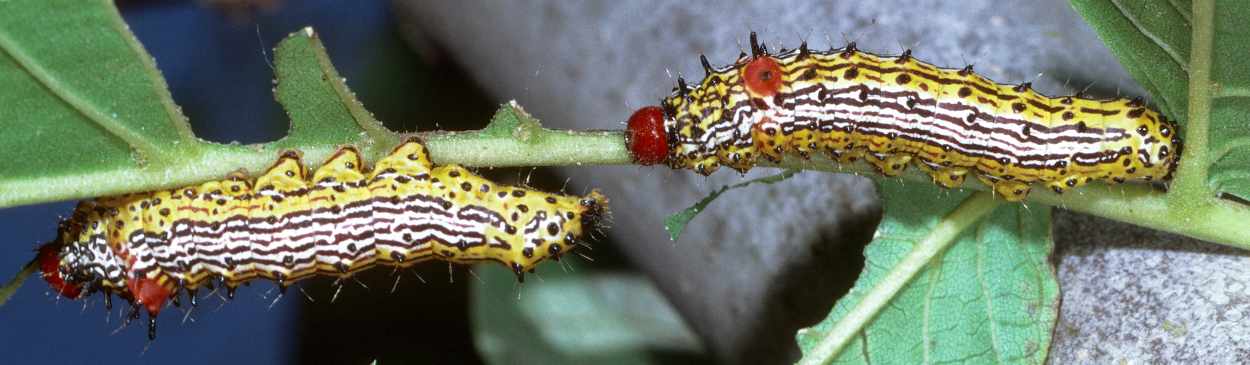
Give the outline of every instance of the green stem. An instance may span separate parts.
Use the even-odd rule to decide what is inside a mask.
[[[244,167],[254,177],[264,172],[274,160],[278,151],[239,146],[200,143],[195,146],[170,151],[166,159],[169,163],[89,173],[41,177],[23,180],[0,181],[0,208],[20,205],[112,195],[129,192],[174,188],[222,178],[233,171]],[[582,132],[543,130],[528,142],[506,137],[485,136],[472,132],[440,132],[424,134],[435,161],[440,164],[457,163],[471,167],[570,165],[620,165],[632,163],[632,158],[626,150],[621,132],[595,131]],[[332,144],[301,148],[305,164],[310,168],[316,168],[336,149]],[[394,145],[361,146],[367,156],[380,156],[386,153],[368,153],[374,150],[389,151]]]
[[[1208,195],[1196,199],[1182,208],[1171,202],[1181,194],[1174,181],[1170,192],[1166,193],[1153,190],[1149,185],[1132,183],[1108,185],[1100,181],[1096,181],[1058,196],[1043,189],[1036,189],[1026,197],[1026,201],[1042,203],[1063,208],[1237,247],[1250,249],[1250,226],[1243,222],[1250,222],[1250,208],[1230,201],[1212,198]],[[821,156],[815,156],[809,160],[788,158],[777,164],[761,162],[760,166],[773,166],[788,169],[798,169],[871,175],[878,174],[874,167],[861,161],[853,164],[842,164]],[[894,177],[905,180],[932,183],[932,177],[916,169],[909,169]],[[990,192],[992,188],[974,179],[970,179],[958,188]]]
[[[1221,86],[1214,96],[1223,98],[1230,97],[1250,97],[1250,88],[1242,87],[1237,87]]]
[[[827,363],[837,356],[849,341],[860,333],[865,326],[875,317],[914,276],[933,261],[962,231],[999,205],[1005,201],[996,199],[990,194],[982,192],[971,196],[940,222],[870,290],[866,293],[854,307],[825,334],[817,344],[799,363],[803,365],[814,365]]]
[[[27,278],[37,272],[39,264],[38,264],[37,260],[32,260],[6,285],[0,288],[0,305],[3,305],[22,285]]]
[[[449,161],[467,166],[484,167],[579,165],[625,165],[633,163],[633,158],[625,148],[623,134],[619,131],[564,131],[544,130],[544,134],[525,141],[511,137],[489,136],[471,132],[442,132],[424,135],[435,162]]]
[[[1250,207],[1226,200],[1210,198],[1178,208],[1172,204],[1171,199],[1175,191],[1165,194],[1156,192],[1143,185],[1110,185],[1100,189],[1096,184],[1062,195],[1046,194],[1035,194],[1029,200],[1152,228],[1250,250],[1250,224]],[[1067,198],[1074,194],[1081,194],[1079,199]]]
[[[1193,3],[1193,29],[1189,70],[1187,127],[1184,153],[1169,195],[1167,199],[1169,205],[1177,208],[1183,214],[1192,214],[1191,210],[1198,209],[1197,205],[1214,199],[1207,170],[1211,162],[1209,158],[1209,119],[1211,115],[1212,91],[1211,78],[1211,55],[1214,36],[1214,4],[1212,0],[1198,0]]]

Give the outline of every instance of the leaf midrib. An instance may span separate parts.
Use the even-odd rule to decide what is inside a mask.
[[[114,118],[107,115],[89,102],[76,90],[62,83],[50,73],[36,60],[25,53],[7,32],[0,30],[0,49],[13,59],[32,77],[40,83],[43,87],[83,116],[108,132],[120,138],[130,145],[134,153],[141,159],[147,156],[160,156],[165,155],[165,150],[138,132],[128,127]]]

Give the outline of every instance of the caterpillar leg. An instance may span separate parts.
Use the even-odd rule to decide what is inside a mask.
[[[754,145],[748,145],[744,147],[738,146],[732,146],[727,143],[718,149],[717,154],[718,160],[725,166],[744,173],[755,166],[757,157]]]
[[[755,142],[755,147],[761,157],[771,162],[778,162],[786,155],[791,153],[790,140],[790,136],[780,131],[781,126],[770,118],[766,117],[752,129],[752,138]]]
[[[905,170],[912,158],[911,154],[901,153],[880,156],[870,153],[862,154],[867,161],[876,166],[879,172],[888,177],[897,175]]]
[[[946,188],[954,188],[960,186],[965,180],[970,170],[968,168],[956,166],[948,167],[944,167],[927,162],[922,161],[916,165],[923,171],[931,175],[934,179],[934,183]]]
[[[1025,198],[1031,189],[1031,184],[1029,183],[1017,180],[1005,180],[993,185],[995,191],[1009,201],[1019,201]]]
[[[1000,194],[1009,201],[1019,201],[1025,198],[1031,189],[1031,182],[1027,182],[1018,180],[1005,180],[994,176],[982,174],[977,174],[978,179],[987,185],[991,186],[996,194]]]
[[[721,166],[716,155],[708,154],[704,159],[685,162],[683,166],[687,166],[699,173],[706,176],[716,171]]]
[[[805,159],[809,158],[811,154],[819,152],[818,137],[813,129],[803,128],[796,126],[796,130],[788,141],[791,148],[791,154]]]
[[[828,148],[824,150],[824,154],[830,158],[844,164],[850,164],[859,160],[863,155],[863,151],[859,149],[838,149]]]
[[[1070,175],[1056,180],[1052,180],[1046,184],[1050,190],[1057,194],[1061,194],[1067,190],[1081,186],[1092,180],[1093,179],[1086,179],[1084,180],[1078,176]]]

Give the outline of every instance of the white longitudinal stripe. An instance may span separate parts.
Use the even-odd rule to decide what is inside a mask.
[[[521,278],[537,264],[576,249],[575,239],[587,229],[596,229],[606,210],[606,199],[597,190],[585,197],[547,194],[522,188],[497,186],[457,166],[434,167],[423,144],[412,136],[376,165],[372,174],[365,173],[356,147],[343,147],[309,178],[295,152],[285,151],[264,175],[250,182],[236,172],[223,181],[167,191],[100,198],[94,202],[81,202],[72,218],[61,222],[57,241],[45,244],[39,253],[40,267],[57,266],[56,272],[44,276],[57,291],[71,298],[97,291],[120,296],[155,316],[168,298],[219,282],[232,294],[235,288],[257,279],[275,280],[283,288],[319,272],[345,278],[378,263],[404,266],[433,258],[461,263],[498,262]],[[549,216],[576,221],[550,226],[540,226]],[[533,221],[535,229],[522,234],[512,225]]]
[[[927,167],[935,182],[948,187],[958,186],[969,172],[1012,201],[1022,199],[1034,183],[1042,183],[1057,193],[1096,179],[1117,183],[1132,180],[1170,180],[1182,143],[1176,135],[1176,124],[1148,109],[1140,99],[1099,101],[1077,97],[1050,98],[1032,91],[1030,85],[1000,85],[966,70],[943,69],[906,57],[880,57],[850,48],[815,53],[804,47],[770,55],[753,45],[753,54],[722,68],[708,70],[708,76],[691,87],[683,84],[662,102],[664,130],[672,142],[666,164],[707,174],[725,164],[741,171],[753,167],[758,157],[776,161],[786,155],[805,157],[818,152],[847,163],[865,157],[889,177],[902,171],[909,160]]]

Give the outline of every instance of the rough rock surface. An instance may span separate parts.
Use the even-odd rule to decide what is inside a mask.
[[[798,1],[704,4],[688,1],[602,3],[549,1],[397,1],[397,9],[415,43],[440,49],[468,69],[473,78],[501,102],[514,98],[548,127],[586,129],[621,129],[630,112],[667,94],[680,74],[691,80],[701,78],[700,53],[716,66],[732,62],[746,46],[746,35],[753,29],[771,47],[797,47],[804,38],[813,47],[843,47],[849,39],[868,52],[894,54],[911,47],[916,58],[947,68],[975,64],[977,72],[1002,83],[1033,82],[1035,90],[1052,95],[1080,92],[1103,97],[1143,94],[1086,23],[1064,2],[1009,1],[836,3],[825,1]],[[808,172],[784,183],[737,190],[723,196],[689,226],[678,244],[671,244],[661,222],[664,216],[682,210],[720,186],[776,172],[757,168],[744,177],[725,170],[706,178],[687,171],[627,166],[563,168],[574,193],[585,187],[602,188],[613,199],[614,219],[610,232],[622,253],[653,278],[705,340],[707,348],[724,363],[786,363],[798,358],[793,332],[822,318],[849,276],[853,281],[857,246],[870,235],[880,209],[870,182],[856,176]],[[1056,213],[1057,263],[1065,300],[1051,358],[1053,363],[1244,362],[1243,346],[1247,264],[1244,252],[1073,213]]]

